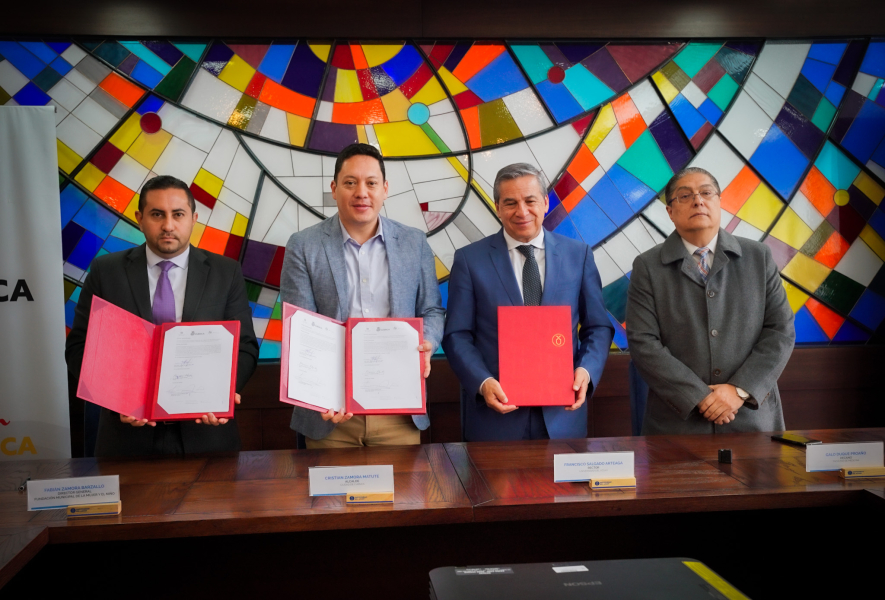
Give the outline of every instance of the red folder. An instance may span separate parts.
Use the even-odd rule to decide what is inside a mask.
[[[345,412],[374,415],[385,414],[407,415],[426,414],[426,389],[423,375],[424,365],[422,353],[418,353],[417,364],[417,375],[420,379],[421,387],[421,408],[367,409],[361,406],[353,397],[353,381],[352,377],[353,351],[351,342],[353,328],[358,324],[364,322],[381,322],[398,321],[407,323],[418,332],[419,346],[423,341],[423,318],[351,318],[343,322],[285,303],[282,303],[282,339],[281,362],[280,401],[324,413],[328,410],[290,397],[288,391],[290,352],[290,326],[291,318],[299,310],[318,318],[341,325],[345,328],[345,374]]]
[[[232,334],[234,339],[232,357],[228,408],[224,413],[214,412],[216,417],[233,418],[240,328],[240,321],[169,323],[157,326],[96,296],[92,303],[77,396],[83,399],[118,413],[152,421],[165,421],[198,419],[205,413],[168,414],[157,402],[165,335],[170,329],[191,327],[198,325],[220,325]]]
[[[569,406],[575,403],[573,353],[571,323],[571,308],[567,306],[500,306],[498,312],[499,380],[510,405],[521,406]]]

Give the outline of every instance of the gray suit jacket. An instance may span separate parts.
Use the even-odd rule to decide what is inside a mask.
[[[292,235],[287,243],[281,278],[281,300],[340,321],[345,321],[350,315],[350,295],[344,253],[344,240],[338,216],[336,215],[316,225]],[[434,257],[423,232],[382,217],[384,240],[389,266],[390,317],[410,318],[423,317],[423,337],[431,343],[434,351],[440,343],[444,325],[444,313],[436,275]],[[291,428],[313,439],[324,439],[336,426],[329,421],[324,421],[319,412],[295,406],[290,424]],[[421,431],[430,426],[427,415],[412,416],[416,425]]]
[[[663,243],[637,257],[634,262],[628,294],[627,331],[630,353],[640,373],[650,387],[642,435],[784,430],[784,423],[780,398],[776,383],[791,354],[795,338],[793,315],[769,248],[764,244],[736,237],[720,229],[716,252],[706,286],[695,263],[676,231]],[[747,391],[758,404],[758,409],[745,404],[731,423],[717,427],[698,414],[697,404],[710,393],[708,385],[729,383]]]

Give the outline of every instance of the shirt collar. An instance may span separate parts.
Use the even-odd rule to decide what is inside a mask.
[[[508,251],[513,250],[522,245],[526,244],[517,240],[512,237],[507,233],[506,229],[502,229],[503,234],[507,245]],[[544,228],[542,227],[538,235],[533,239],[528,242],[528,245],[534,246],[535,248],[544,249]]]
[[[344,241],[344,245],[351,241],[358,246],[360,246],[351,236],[339,218],[339,225],[341,229],[343,235]],[[384,241],[383,230],[383,221],[379,215],[378,222],[378,227],[375,235],[366,242],[367,243],[380,236],[382,242]]]
[[[715,255],[717,245],[718,241],[719,233],[717,232],[710,242],[705,246],[710,249],[710,254]],[[683,238],[682,237],[682,241],[685,247],[688,251],[690,255],[693,255],[694,253],[699,247],[692,244]]]
[[[165,260],[169,260],[178,267],[183,269],[187,269],[190,247],[189,243],[184,252],[173,258],[169,259],[161,257],[156,254],[145,244],[147,262],[149,267],[153,267]]]

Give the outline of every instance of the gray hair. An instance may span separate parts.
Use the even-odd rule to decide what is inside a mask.
[[[546,179],[543,173],[531,164],[525,163],[515,163],[504,167],[498,171],[494,182],[493,191],[494,201],[496,205],[500,198],[500,188],[501,182],[515,179],[526,176],[531,176],[535,177],[543,195],[547,196],[547,188]]]
[[[670,205],[672,201],[672,194],[675,192],[676,184],[681,178],[691,174],[702,174],[707,176],[711,179],[712,183],[716,189],[717,194],[721,194],[721,190],[718,182],[711,172],[699,167],[686,167],[675,174],[668,182],[665,189],[665,201],[667,205]]]

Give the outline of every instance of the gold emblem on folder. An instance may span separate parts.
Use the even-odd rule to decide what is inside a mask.
[[[565,343],[565,335],[557,333],[553,335],[552,342],[554,346],[558,347],[562,347]]]

